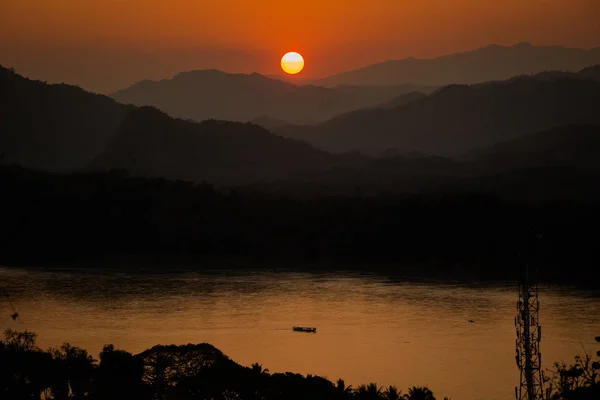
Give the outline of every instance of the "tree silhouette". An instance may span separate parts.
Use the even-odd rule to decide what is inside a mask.
[[[358,386],[355,392],[356,398],[360,400],[380,400],[382,393],[382,388],[378,387],[376,383],[368,383],[370,384],[362,385]]]
[[[51,356],[37,347],[36,342],[37,334],[28,331],[20,332],[8,329],[4,335],[4,341],[0,342],[0,393],[4,394],[5,398],[17,400],[26,399],[39,399],[42,393],[46,394],[50,392],[53,379],[51,373],[53,365]]]
[[[116,350],[113,345],[105,345],[100,355],[100,362],[97,373],[97,384],[96,388],[100,398],[112,398],[116,400],[126,400],[134,398],[144,398],[145,391],[142,379],[143,379],[144,368],[141,358],[134,356],[130,353],[122,350]]]
[[[253,374],[260,377],[261,376],[269,376],[269,370],[265,368],[263,368],[261,364],[257,363],[253,363],[251,366],[251,370]]]
[[[403,397],[400,390],[399,390],[394,386],[390,385],[384,390],[383,395],[383,399],[386,400],[399,400],[403,398]]]
[[[95,361],[92,356],[88,354],[87,350],[73,346],[67,343],[58,348],[50,349],[49,351],[54,361],[54,370],[56,378],[53,381],[53,385],[51,390],[55,400],[64,399],[69,399],[76,400],[88,398],[93,389],[93,383],[95,371]]]
[[[414,386],[408,389],[408,393],[404,395],[404,400],[436,400],[432,392],[429,388],[420,386]]]
[[[341,378],[337,380],[335,388],[335,395],[336,399],[342,400],[349,399],[351,398],[353,394],[353,390],[351,385],[346,386],[345,381]]]
[[[575,363],[568,366],[564,363],[556,362],[554,365],[555,369],[548,388],[548,400],[583,400],[600,398],[600,362],[593,360],[592,355],[586,352],[584,356],[575,355]],[[595,339],[600,343],[600,336]],[[596,354],[600,356],[600,352]]]
[[[16,331],[11,329],[7,329],[4,334],[4,342],[6,347],[12,350],[25,352],[29,351],[33,351],[38,349],[36,344],[37,338],[37,334],[26,330],[24,331]]]

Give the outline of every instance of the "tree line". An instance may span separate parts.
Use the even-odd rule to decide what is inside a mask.
[[[0,395],[3,399],[20,400],[105,400],[176,400],[306,400],[437,400],[431,389],[421,386],[412,386],[404,393],[395,386],[380,386],[375,383],[364,384],[354,387],[346,384],[342,378],[334,382],[319,376],[291,373],[271,373],[258,363],[246,367],[236,363],[210,344],[158,345],[135,355],[106,344],[96,361],[85,349],[66,343],[58,347],[43,350],[36,345],[36,333],[8,329],[0,343]],[[596,400],[600,392],[599,363],[587,355],[577,358],[574,365],[558,363],[549,384],[548,400]]]
[[[547,277],[585,277],[586,265],[597,265],[596,232],[600,222],[600,206],[596,203],[547,202],[543,203],[513,202],[489,195],[440,193],[430,194],[363,196],[318,196],[303,198],[245,188],[223,189],[204,183],[130,177],[121,172],[58,175],[27,170],[16,167],[0,167],[0,221],[0,261],[6,264],[63,262],[81,259],[95,259],[116,254],[202,258],[239,258],[257,264],[272,260],[321,261],[345,263],[369,263],[391,266],[391,270],[401,269],[403,265],[418,263],[422,266],[444,264],[445,269],[471,269],[479,274],[518,276],[519,263],[534,252],[532,239],[542,232],[544,240],[535,246],[535,253],[544,267],[540,274]]]
[[[404,396],[395,386],[381,387],[373,383],[352,388],[341,379],[334,383],[319,376],[298,374],[289,372],[272,374],[258,363],[246,368],[234,362],[210,344],[196,344],[163,346],[159,345],[135,355],[110,345],[104,346],[97,361],[84,349],[65,343],[59,347],[42,350],[36,344],[36,333],[7,330],[0,344],[0,393],[3,398],[14,400],[28,399],[63,400],[95,399],[128,400],[134,399],[221,400],[241,399],[254,400],[334,399],[379,400],[435,400],[433,393],[428,387],[411,387]]]
[[[3,399],[20,400],[82,400],[114,400],[194,400],[306,400],[437,400],[430,388],[422,386],[412,386],[404,393],[395,386],[378,386],[375,382],[354,387],[349,386],[340,378],[335,383],[319,376],[293,373],[271,373],[258,362],[247,367],[237,364],[212,345],[206,343],[168,346],[158,345],[135,355],[106,344],[100,353],[99,360],[94,359],[86,350],[68,343],[44,350],[37,346],[35,332],[8,330],[0,342],[0,393]],[[552,400],[596,400],[600,394],[600,363],[587,354],[583,357],[576,356],[574,364],[555,363],[556,369],[549,381],[547,399]]]

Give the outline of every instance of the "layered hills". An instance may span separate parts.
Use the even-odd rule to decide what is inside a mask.
[[[328,119],[345,112],[375,105],[392,100],[396,96],[413,91],[429,92],[435,88],[418,86],[410,84],[387,86],[344,86],[329,88],[309,85],[301,86],[257,74],[232,74],[214,70],[200,70],[180,73],[172,78],[159,81],[143,81],[112,94],[111,97],[120,102],[140,106],[154,106],[174,117],[199,121],[207,119],[217,119],[244,122],[264,116],[297,124],[314,124]]]
[[[571,124],[600,124],[600,82],[597,78],[598,67],[584,69],[578,73],[550,72],[514,77],[508,80],[469,85],[448,85],[426,96],[418,96],[410,101],[400,98],[396,105],[383,105],[379,108],[365,109],[343,114],[316,126],[283,126],[273,130],[279,134],[308,141],[318,147],[331,152],[359,151],[363,153],[376,155],[389,149],[394,149],[401,153],[418,151],[422,153],[449,156],[456,156],[479,147],[484,147],[534,132]]]
[[[451,54],[435,58],[425,59],[410,58],[398,60],[390,60],[334,75],[312,82],[316,85],[331,87],[339,85],[396,85],[408,83],[431,86],[442,86],[450,84],[469,84],[495,80],[503,80],[518,75],[538,73],[544,71],[575,71],[600,63],[600,48],[586,50],[556,46],[538,46],[527,43],[519,43],[512,46],[491,45],[473,50]]]

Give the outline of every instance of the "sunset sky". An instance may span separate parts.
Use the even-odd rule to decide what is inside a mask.
[[[510,45],[520,42],[587,48],[600,46],[600,0],[304,0],[300,1],[266,0],[1,0],[0,5],[0,64],[15,68],[24,75],[50,81],[63,81],[101,92],[110,92],[140,80],[168,78],[178,72],[195,69],[217,68],[229,72],[258,72],[266,74],[280,74],[280,57],[288,51],[298,51],[306,58],[306,68],[297,78],[312,79],[386,60],[410,57],[433,57],[492,44]]]

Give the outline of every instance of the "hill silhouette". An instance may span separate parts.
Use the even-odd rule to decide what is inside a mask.
[[[596,125],[569,125],[522,136],[489,147],[481,148],[453,158],[415,154],[397,154],[384,157],[371,157],[356,155],[343,155],[347,162],[306,180],[285,183],[255,184],[254,187],[264,191],[285,191],[296,196],[306,196],[318,194],[332,194],[381,196],[388,194],[403,195],[419,193],[449,193],[464,195],[471,193],[483,193],[513,200],[539,202],[552,200],[597,201],[600,197],[600,190],[595,181],[600,178],[600,162],[596,156],[600,151],[600,127]]]
[[[321,122],[344,112],[378,104],[392,99],[401,94],[416,90],[428,91],[432,89],[408,85],[388,87],[350,87],[328,88],[312,86],[298,86],[291,83],[269,78],[259,74],[232,74],[214,70],[201,70],[180,73],[171,79],[156,81],[142,81],[110,95],[119,102],[141,106],[147,105],[156,107],[175,117],[200,121],[207,119],[215,119],[245,122],[266,115],[274,119],[287,121],[291,123],[312,124]]]
[[[553,174],[576,179],[582,172],[581,185],[588,185],[590,175],[599,172],[595,155],[600,152],[596,125],[565,125],[560,122],[595,120],[599,83],[580,75],[550,73],[470,86],[450,86],[427,96],[419,94],[405,105],[389,109],[368,109],[346,114],[313,129],[319,134],[336,123],[344,127],[339,137],[331,142],[337,148],[363,140],[368,144],[375,143],[380,150],[374,157],[356,153],[334,154],[315,149],[305,142],[280,137],[255,124],[212,120],[197,123],[174,118],[152,107],[124,106],[106,97],[88,93],[78,88],[66,85],[51,85],[26,79],[7,69],[1,69],[3,103],[0,136],[2,163],[55,172],[124,170],[135,176],[210,182],[217,185],[251,186],[255,189],[304,197],[322,194],[365,194],[435,192],[442,189],[458,192],[489,189],[495,180],[516,173],[521,186],[509,186],[493,193],[501,195],[517,192],[528,185],[528,179],[538,181],[541,173],[551,182]],[[451,144],[455,158],[427,155],[443,144]],[[430,147],[400,147],[397,140],[420,140]],[[532,134],[534,127],[554,124],[562,127]],[[412,130],[404,128],[405,120],[395,120],[399,116],[413,122]],[[376,130],[383,123],[390,136],[386,137]],[[536,190],[536,196],[543,197],[549,189],[542,187]],[[464,155],[460,148],[478,148]],[[572,197],[577,197],[578,189],[574,187]]]
[[[306,140],[324,150],[336,152],[359,151],[370,154],[378,154],[391,148],[395,149],[401,153],[413,151],[446,156],[456,156],[473,149],[490,145],[526,134],[568,124],[599,124],[600,120],[597,106],[600,102],[600,82],[588,77],[592,69],[587,69],[579,73],[546,72],[531,76],[518,76],[505,81],[489,82],[472,85],[452,85],[444,87],[425,97],[411,101],[406,105],[389,109],[365,109],[346,113],[314,127],[290,126],[274,129],[279,134]]]
[[[600,48],[586,50],[554,46],[537,46],[526,43],[520,43],[513,46],[492,45],[470,51],[457,53],[430,59],[420,59],[410,58],[399,60],[391,60],[338,74],[312,82],[317,85],[332,87],[343,84],[352,85],[395,85],[409,83],[420,85],[441,86],[455,83],[468,84],[494,80],[503,80],[515,75],[530,74],[551,70],[568,71],[577,71],[594,64],[600,64]]]
[[[286,121],[269,117],[268,115],[264,115],[253,119],[247,122],[261,126],[266,129],[270,130],[279,128],[290,125],[290,123]]]
[[[571,167],[584,170],[600,171],[600,158],[596,155],[600,154],[600,125],[575,125],[571,126],[561,126],[549,130],[526,135],[486,148],[476,150],[463,155],[460,160],[477,164],[476,170],[481,174],[485,173],[506,171],[524,168],[565,167]]]
[[[578,72],[578,75],[582,77],[586,77],[600,82],[600,64],[596,65],[585,68]]]
[[[134,175],[198,181],[208,181],[220,184],[236,184],[290,178],[297,174],[310,174],[325,169],[336,161],[334,156],[315,149],[305,142],[278,137],[258,125],[225,121],[209,120],[198,123],[175,119],[152,107],[142,107],[130,112],[123,121],[115,136],[111,139],[106,148],[93,162],[91,168],[100,170],[115,169],[125,170]]]
[[[335,157],[299,141],[281,138],[254,124],[212,120],[198,123],[171,118],[163,112],[150,107],[125,106],[105,96],[89,93],[77,87],[62,84],[52,85],[24,78],[9,69],[0,68],[0,157],[5,164],[15,164],[34,169],[56,172],[95,170],[126,169],[132,174],[176,179],[207,180],[220,184],[245,182],[288,178],[298,173],[309,174],[337,162]]]
[[[84,166],[104,149],[109,138],[113,136],[123,118],[133,108],[118,103],[108,97],[87,92],[78,87],[62,84],[49,85],[43,82],[27,79],[17,74],[12,70],[0,66],[0,154],[4,155],[4,162],[11,162],[32,168],[56,171],[76,169]]]
[[[390,109],[403,106],[413,101],[421,99],[427,96],[426,94],[421,92],[415,91],[400,95],[394,98],[388,102],[381,104],[374,108]]]

